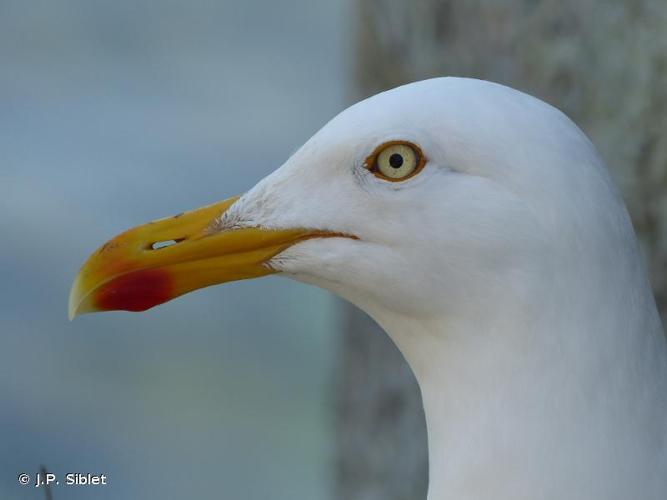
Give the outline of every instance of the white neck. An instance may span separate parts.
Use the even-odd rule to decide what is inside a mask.
[[[637,289],[622,297],[611,289],[596,296],[553,297],[510,305],[505,298],[498,308],[475,308],[426,320],[394,315],[387,311],[369,311],[395,341],[414,371],[421,388],[428,428],[430,485],[428,500],[573,499],[591,500],[628,499],[663,499],[667,488],[667,350],[652,296],[642,277],[635,285]],[[593,306],[607,314],[595,315]]]

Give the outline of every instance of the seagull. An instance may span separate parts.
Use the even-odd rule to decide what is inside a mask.
[[[667,344],[628,212],[601,158],[583,132],[558,109],[521,92],[488,81],[450,77],[420,81],[387,91],[353,105],[336,116],[276,170],[243,195],[130,229],[107,242],[88,259],[75,279],[70,296],[70,317],[89,312],[115,310],[142,311],[196,289],[230,281],[278,274],[332,291],[367,312],[391,337],[411,367],[420,386],[427,422],[430,482],[427,500],[664,500],[667,496]]]

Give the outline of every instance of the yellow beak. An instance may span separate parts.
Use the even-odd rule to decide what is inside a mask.
[[[212,205],[133,228],[113,238],[92,254],[82,267],[73,284],[69,300],[69,319],[84,313],[115,310],[142,311],[194,290],[223,282],[259,277],[274,273],[267,263],[271,258],[297,242],[316,237],[341,236],[334,233],[305,229],[271,230],[252,228],[224,231],[217,230],[214,223],[239,197],[235,197]]]

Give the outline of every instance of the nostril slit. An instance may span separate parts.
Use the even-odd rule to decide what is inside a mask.
[[[178,238],[176,239],[164,240],[155,242],[150,245],[150,249],[153,250],[157,250],[169,247],[177,244],[183,241],[186,238]]]

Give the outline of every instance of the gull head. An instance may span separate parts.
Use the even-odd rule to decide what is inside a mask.
[[[102,310],[144,310],[195,289],[229,281],[278,273],[334,291],[369,312],[383,311],[412,317],[473,312],[479,305],[530,301],[549,280],[580,276],[580,270],[599,267],[611,247],[623,247],[635,242],[627,215],[601,160],[583,133],[561,112],[537,99],[503,86],[475,79],[439,78],[402,86],[357,103],[334,117],[279,168],[241,196],[130,229],[107,242],[90,257],[76,278],[70,297],[70,316]]]
[[[537,491],[545,498],[620,498],[637,498],[636,491],[656,492],[648,498],[664,498],[664,447],[654,446],[664,435],[666,356],[662,330],[629,217],[600,157],[582,132],[562,113],[541,101],[501,85],[471,79],[441,78],[410,84],[377,95],[348,108],[323,127],[284,164],[243,195],[130,229],[107,242],[88,259],[75,280],[70,297],[70,316],[93,311],[119,310],[142,311],[200,287],[277,273],[333,291],[368,312],[393,338],[413,370],[422,392],[429,434],[430,498],[534,498]]]

